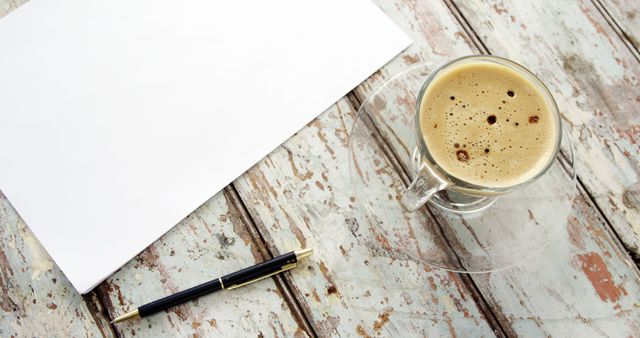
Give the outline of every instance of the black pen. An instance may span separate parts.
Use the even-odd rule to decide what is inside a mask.
[[[224,276],[160,299],[139,307],[136,309],[116,318],[112,323],[116,323],[131,319],[148,316],[155,313],[183,303],[203,295],[224,289],[225,290],[230,290],[261,280],[282,272],[295,268],[298,261],[302,258],[310,256],[314,251],[310,248],[290,252],[258,264]]]

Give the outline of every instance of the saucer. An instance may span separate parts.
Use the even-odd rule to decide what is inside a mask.
[[[576,187],[576,179],[572,149],[569,139],[563,134],[561,149],[548,172],[534,182],[514,192],[499,196],[477,200],[478,206],[462,208],[452,205],[446,195],[454,193],[449,191],[436,194],[425,206],[414,212],[407,211],[399,201],[415,174],[416,150],[415,105],[416,97],[425,80],[435,67],[430,64],[418,64],[391,77],[362,101],[349,137],[349,173],[359,207],[365,209],[387,249],[432,266],[456,272],[477,273],[497,271],[510,267],[536,255],[565,227],[571,210]]]

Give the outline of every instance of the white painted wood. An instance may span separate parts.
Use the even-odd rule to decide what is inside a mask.
[[[492,53],[508,57],[520,62],[539,75],[548,86],[555,97],[564,118],[565,126],[575,146],[578,176],[629,250],[636,254],[640,253],[640,162],[640,109],[640,64],[600,14],[591,1],[550,1],[503,3],[488,1],[469,2],[461,1],[458,5],[469,22]]]
[[[606,332],[613,327],[623,328],[618,331],[622,334],[636,331],[638,319],[636,296],[627,296],[639,292],[637,269],[603,222],[594,206],[590,204],[585,192],[581,192],[575,203],[575,210],[570,224],[557,240],[540,257],[518,268],[488,275],[474,275],[474,279],[507,333],[513,335],[563,334],[563,332],[589,333]],[[356,90],[359,96],[364,98],[383,80],[404,67],[414,63],[428,61],[441,62],[435,53],[429,51],[434,49],[432,40],[441,41],[443,48],[448,49],[458,46],[460,41],[470,41],[470,38],[458,38],[465,35],[458,23],[448,27],[442,23],[452,20],[443,18],[442,5],[426,2],[398,1],[393,3],[379,2],[385,11],[412,31],[417,43],[406,54],[380,71]],[[489,38],[498,37],[509,40],[512,46],[519,42],[522,46],[531,44],[521,26],[512,25],[516,28],[493,31]],[[399,88],[397,93],[386,101],[391,110],[402,105],[414,105],[406,99],[412,95]],[[449,58],[478,52],[475,48],[463,45],[451,54]],[[622,285],[627,294],[618,289],[612,291],[613,298],[607,298],[605,289],[613,285],[607,282],[615,280],[614,285]],[[492,18],[494,23],[478,18],[479,22],[488,26],[512,22],[511,18],[505,19]],[[391,137],[390,144],[401,156],[407,156],[405,148]],[[487,6],[487,10],[473,7],[476,12],[483,10],[484,16],[491,18],[491,14],[496,12],[495,6]],[[575,321],[568,315],[559,316],[568,309],[576,317],[582,317],[584,321]],[[536,59],[529,54],[533,63]],[[511,37],[518,34],[518,39]]]
[[[107,319],[101,312],[99,302],[94,294],[87,295],[84,299],[75,290],[10,204],[4,195],[0,191],[0,337],[49,336],[53,333],[60,336],[113,337]]]
[[[640,2],[633,0],[598,0],[605,10],[614,20],[614,25],[618,25],[625,39],[628,39],[632,46],[636,48],[636,50],[640,50]]]
[[[240,215],[221,192],[213,197],[98,287],[101,293],[107,296],[106,301],[110,316],[114,318],[146,303],[263,261],[258,248],[252,239]],[[307,336],[295,319],[272,278],[239,289],[219,292],[201,297],[196,300],[139,320],[124,322],[116,326],[123,336],[223,336],[232,337],[255,336],[262,337]],[[296,275],[305,274],[304,269],[299,268],[292,272]]]
[[[272,249],[282,252],[299,247],[314,247],[316,251],[303,273],[291,275],[292,285],[319,336],[472,336],[492,336],[492,330],[458,275],[430,268],[394,251],[389,245],[389,240],[379,232],[367,214],[359,208],[347,171],[347,146],[348,130],[353,122],[354,112],[344,99],[335,105],[249,171],[234,183],[260,230]],[[369,182],[399,189],[403,183],[382,156],[372,154],[372,165],[376,166],[379,174]],[[396,209],[375,216],[383,223],[399,222],[416,228],[429,221],[420,215],[406,219],[399,218],[400,205],[397,201]]]
[[[280,253],[304,246],[315,247],[316,255],[285,278],[318,336],[492,336],[494,328],[463,277],[418,264],[392,249],[387,238],[374,227],[369,216],[360,209],[349,182],[346,153],[349,130],[355,109],[344,98],[233,183],[271,251]],[[540,74],[556,95],[580,157],[579,175],[612,225],[631,249],[640,242],[637,229],[638,115],[636,106],[639,65],[590,2],[498,3],[488,1],[456,3],[491,52],[518,60]],[[110,318],[142,303],[263,259],[256,241],[251,236],[239,207],[219,193],[99,287],[98,292],[86,300],[77,295],[6,201],[0,197],[0,254],[0,334],[86,336],[112,335],[99,303],[104,302]],[[504,332],[512,336],[632,336],[640,331],[640,281],[638,271],[584,191],[580,191],[570,223],[539,257],[518,267],[503,272],[472,276]],[[212,295],[144,320],[118,325],[118,333],[125,336],[223,335],[306,336],[297,314],[286,301],[288,296],[270,279],[243,290]],[[395,0],[376,3],[415,39],[417,43],[354,91],[362,99],[389,76],[414,63],[426,61],[437,63],[459,56],[478,52],[445,3],[426,1]],[[401,179],[381,154],[376,154],[378,175],[369,182],[400,189]],[[391,212],[374,216],[380,221],[418,226],[435,222],[430,216],[419,213],[406,220]],[[0,1],[0,16],[22,2]],[[388,104],[405,104],[401,90]],[[8,304],[17,303],[15,312]],[[390,142],[397,151],[401,145]]]

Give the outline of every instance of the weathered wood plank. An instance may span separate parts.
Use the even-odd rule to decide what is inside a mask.
[[[165,296],[261,261],[265,258],[249,233],[238,211],[223,192],[213,197],[99,286],[100,294],[106,298],[106,306],[111,317],[115,317],[149,301]],[[300,319],[293,316],[282,292],[271,278],[237,290],[218,292],[141,320],[122,323],[116,326],[122,336],[207,336],[214,335],[234,337],[246,336],[269,337],[295,336],[304,337],[312,334],[304,330],[299,324]],[[294,274],[303,274],[305,270],[295,269]]]
[[[422,272],[420,266],[389,250],[384,239],[356,207],[346,176],[346,160],[344,144],[352,113],[343,101],[336,108],[315,122],[236,182],[237,186],[262,232],[269,240],[272,250],[282,252],[306,244],[318,248],[319,252],[307,266],[308,276],[293,275],[289,280],[320,334],[370,335],[374,334],[389,335],[399,328],[409,328],[414,335],[451,333],[468,334],[492,334],[464,286],[458,292],[460,277],[439,271]],[[545,254],[541,260],[508,273],[492,274],[476,278],[484,293],[502,314],[501,321],[511,327],[510,333],[544,333],[583,332],[589,327],[599,334],[616,325],[633,333],[633,308],[639,306],[628,299],[638,299],[633,269],[619,262],[625,262],[624,252],[618,249],[586,199],[577,201],[578,215],[559,246]],[[209,245],[200,243],[201,237],[216,221],[191,224],[188,217],[174,235],[169,234],[122,270],[119,281],[116,275],[100,288],[111,302],[109,313],[124,311],[135,302],[142,301],[136,276],[151,282],[157,293],[170,291],[169,285],[185,287],[216,274],[201,271],[184,276],[177,272],[178,266],[208,268],[207,263],[191,260],[200,255],[224,251],[223,245],[209,246],[216,236],[209,236]],[[413,62],[446,58],[471,52],[467,38],[456,26],[455,21],[441,4],[380,2],[396,21],[418,36],[419,44],[360,88],[362,93],[384,77]],[[123,327],[123,334],[245,333],[244,328],[225,326],[224,332],[202,327],[211,323],[194,322],[210,315],[201,304],[215,295],[198,301],[194,308],[202,310],[183,322],[176,312],[158,315],[171,318],[175,327],[165,327],[154,321],[151,329]],[[232,268],[250,261],[249,246],[256,260],[255,248],[245,242],[245,254],[230,250],[237,256]],[[399,182],[387,163],[381,162],[381,182]],[[224,235],[240,240],[245,232],[235,232],[235,224],[221,226]],[[262,306],[267,307],[283,298],[276,292],[269,293],[275,300],[256,301]],[[226,203],[214,207],[221,214],[238,214]],[[523,273],[542,277],[541,285],[523,279]],[[121,294],[131,296],[120,303],[116,286],[122,287]],[[264,317],[259,317],[259,324],[250,328],[268,327]],[[569,266],[564,274],[549,269],[550,265],[558,269]],[[589,295],[582,303],[574,301],[584,292]],[[173,259],[170,250],[179,251],[180,257]],[[265,289],[255,293],[254,299],[265,295]],[[438,289],[428,296],[421,287],[429,289]],[[394,221],[393,215],[381,215],[388,221]],[[622,313],[617,317],[610,317],[613,310]],[[292,331],[277,329],[277,335]],[[171,276],[161,283],[167,270]],[[571,325],[573,317],[582,323]],[[577,283],[579,288],[565,287]],[[215,211],[206,217],[217,217]],[[284,322],[296,322],[290,318]],[[250,300],[243,299],[231,304]]]
[[[636,51],[640,51],[640,3],[635,0],[594,0],[596,5],[602,5],[606,13],[610,15],[614,21],[613,25],[618,26],[621,32],[624,38],[628,39],[632,46]]]
[[[341,100],[245,174],[233,183],[273,252],[281,252],[305,246],[316,248],[316,253],[306,266],[303,273],[291,275],[290,280],[293,289],[319,336],[393,336],[426,336],[459,335],[493,336],[493,332],[469,291],[456,274],[433,270],[391,249],[387,238],[373,225],[373,221],[358,206],[347,171],[347,147],[348,131],[354,119],[354,110],[345,100]],[[372,163],[380,173],[371,182],[400,190],[403,182],[380,153],[372,155]],[[381,222],[414,226],[417,232],[426,221],[420,214],[403,219],[399,212],[400,206],[396,200],[396,208],[378,216]]]
[[[523,336],[628,337],[637,335],[640,330],[640,283],[636,266],[613,236],[593,205],[580,194],[576,198],[567,228],[536,257],[520,265],[506,271],[488,274],[474,275],[474,280],[493,308],[499,310],[498,318],[516,333]]]
[[[0,0],[0,18],[1,18],[17,8],[21,5],[27,2],[29,0]]]
[[[4,195],[0,194],[0,336],[6,337],[39,336],[48,336],[52,334],[69,337],[81,336],[94,337],[110,337],[115,336],[108,323],[108,318],[102,315],[100,304],[93,293],[83,298],[72,286],[10,204]]]
[[[581,246],[573,245],[566,232],[539,259],[513,270],[485,275],[473,275],[482,293],[487,298],[507,333],[526,335],[548,333],[563,334],[567,332],[604,332],[616,325],[621,328],[618,332],[636,332],[637,312],[638,274],[625,253],[620,250],[593,208],[583,193],[576,201],[576,211],[572,225],[569,229],[572,238],[580,237]],[[443,19],[437,4],[418,3],[411,1],[398,1],[393,3],[379,2],[384,10],[398,22],[406,22],[405,26],[411,29],[417,42],[408,52],[410,56],[404,56],[383,69],[374,77],[355,90],[359,97],[363,98],[385,78],[410,64],[424,60],[430,61],[434,59],[428,52],[432,47],[433,34],[439,37],[444,49],[471,39],[458,37],[462,34],[458,25],[442,27]],[[611,273],[611,278],[628,290],[633,289],[636,296],[611,299],[600,297],[599,280],[593,276],[591,269],[608,269],[603,276]],[[385,103],[391,105],[412,104],[404,101],[412,94],[400,91]],[[575,323],[569,317],[558,316],[567,308],[574,311],[575,316],[583,318],[583,322]],[[582,265],[581,257],[593,257],[603,266]],[[402,158],[409,154],[403,154],[404,147],[390,139],[390,144]],[[463,45],[457,56],[472,53],[477,50]],[[491,37],[504,35],[506,30],[491,33]],[[575,234],[575,228],[589,230]],[[591,225],[595,220],[599,226],[595,228]],[[626,315],[619,314],[622,307]],[[527,37],[519,36],[525,42]],[[448,34],[450,41],[445,40]],[[605,257],[600,261],[597,257]],[[617,254],[612,256],[612,250]]]
[[[546,264],[528,266],[533,272],[551,277],[541,278],[546,282],[534,289],[528,285],[529,276],[522,276],[518,270],[491,275],[492,280],[500,280],[503,285],[507,284],[511,289],[522,290],[519,298],[506,294],[503,289],[484,284],[479,284],[480,289],[484,295],[490,297],[491,303],[507,332],[517,334],[531,334],[545,332],[561,333],[565,330],[572,330],[585,333],[592,327],[596,330],[607,329],[607,325],[618,325],[627,332],[634,332],[637,318],[631,315],[616,317],[616,311],[609,304],[598,297],[589,278],[585,278],[582,267],[576,263],[575,257],[585,253],[578,247],[563,261],[552,260],[554,268],[553,273],[549,272],[550,257],[546,257]],[[424,60],[432,60],[443,53],[438,49],[438,53],[429,52],[436,41],[442,41],[449,36],[450,42],[441,42],[446,49],[458,48],[458,56],[474,52],[468,47],[458,42],[471,40],[460,37],[461,31],[442,25],[445,21],[440,10],[434,9],[437,5],[411,2],[393,3],[381,2],[382,6],[389,15],[396,18],[396,22],[406,22],[406,26],[412,29],[417,43],[404,55],[380,71],[356,91],[362,99],[388,74],[393,74],[407,65]],[[513,314],[526,304],[531,302],[530,298],[534,298],[542,304],[548,302],[563,302],[576,309],[578,314],[585,316],[588,325],[574,325],[570,320],[558,321],[549,318],[549,325],[542,319],[538,332],[514,319]],[[613,259],[605,260],[612,270],[621,269],[616,276],[637,293],[638,288],[637,273],[632,266],[628,265],[629,261],[622,251],[618,250],[619,256]],[[582,278],[571,285],[577,290],[583,290],[577,294],[589,294],[588,303],[574,294],[567,294],[559,297],[552,292],[552,286],[558,286],[567,270]],[[593,219],[598,219],[585,197],[581,197],[576,201],[578,226],[587,227]],[[606,227],[582,234],[585,242],[591,245],[597,253],[606,256],[615,248],[615,240],[607,247],[599,246],[594,233],[606,233]],[[414,104],[405,100],[412,93],[398,92],[396,97],[386,104]],[[628,312],[636,307],[633,296],[622,300],[624,305],[616,304],[617,307],[625,307]],[[531,313],[529,318],[544,318],[560,308]],[[570,246],[566,234],[554,244],[560,247]],[[597,318],[609,316],[611,323],[595,322]],[[403,147],[392,142],[392,146],[399,152]],[[516,305],[507,308],[503,303]],[[416,18],[425,22],[415,22]],[[583,307],[591,304],[591,309]]]
[[[638,256],[640,241],[640,183],[638,183],[640,164],[640,112],[638,106],[640,99],[640,64],[613,31],[590,1],[547,1],[531,3],[498,3],[490,1],[457,3],[460,9],[492,53],[509,57],[526,65],[540,76],[554,94],[564,118],[566,128],[576,148],[577,170],[579,177],[608,220],[629,250]]]

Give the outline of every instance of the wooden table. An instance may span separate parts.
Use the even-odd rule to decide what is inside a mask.
[[[640,182],[640,2],[632,0],[535,1],[375,0],[380,8],[414,38],[415,44],[314,120],[86,296],[77,293],[4,197],[0,193],[0,336],[239,336],[339,336],[366,337],[399,336],[485,336],[640,337]],[[557,100],[575,148],[579,187],[570,221],[557,241],[536,258],[500,273],[462,275],[431,268],[396,255],[365,214],[358,211],[346,170],[348,132],[359,102],[387,77],[412,64],[424,61],[440,62],[464,55],[481,53],[505,56],[529,67],[546,82]],[[293,272],[261,282],[237,292],[218,293],[146,319],[113,326],[108,321],[142,303],[298,247],[316,247],[315,256]],[[25,0],[0,0],[0,15],[7,14]],[[380,179],[389,179],[401,174],[391,166],[379,171]],[[400,92],[395,101],[386,104],[403,104]]]

